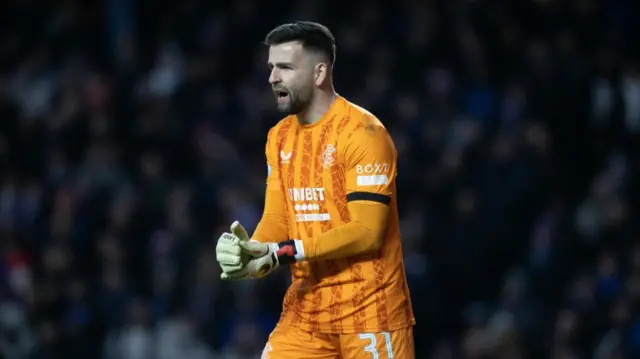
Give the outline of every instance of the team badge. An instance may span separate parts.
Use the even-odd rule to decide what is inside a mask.
[[[333,165],[335,161],[335,157],[336,149],[334,145],[332,144],[328,144],[325,148],[321,156],[321,158],[323,162],[323,166],[324,168],[328,168],[332,166]]]

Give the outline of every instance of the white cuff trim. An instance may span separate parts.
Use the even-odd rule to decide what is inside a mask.
[[[296,253],[295,257],[296,261],[301,261],[305,259],[304,247],[303,244],[302,240],[294,239],[295,249],[296,247]]]

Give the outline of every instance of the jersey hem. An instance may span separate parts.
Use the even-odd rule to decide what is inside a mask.
[[[318,326],[317,330],[313,331],[314,333],[325,334],[347,334],[370,333],[391,332],[400,330],[410,328],[416,325],[416,320],[414,319],[408,323],[389,326],[386,328],[368,328],[364,331],[357,331],[354,327],[350,326],[342,326],[340,330],[336,330],[327,325],[322,325]],[[295,324],[287,323],[281,319],[277,324],[278,326],[294,328],[308,332],[313,332],[309,330],[310,324],[306,323]]]

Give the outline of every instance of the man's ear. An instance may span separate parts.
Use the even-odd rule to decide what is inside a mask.
[[[315,65],[314,70],[314,77],[316,86],[320,86],[328,77],[329,73],[329,67],[327,63],[325,62],[319,62]]]

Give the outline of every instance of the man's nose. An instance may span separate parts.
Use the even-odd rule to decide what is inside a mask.
[[[269,83],[274,84],[279,83],[281,80],[278,71],[275,69],[273,69],[270,74],[269,79]]]

